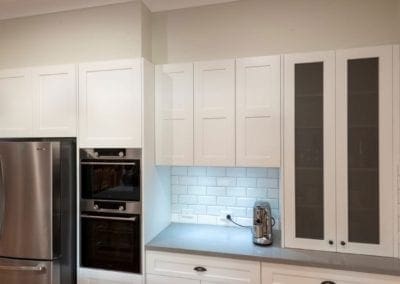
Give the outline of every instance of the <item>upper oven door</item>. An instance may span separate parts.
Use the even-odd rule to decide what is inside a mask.
[[[82,198],[86,199],[109,200],[140,201],[140,160],[85,160],[81,162],[81,186]]]

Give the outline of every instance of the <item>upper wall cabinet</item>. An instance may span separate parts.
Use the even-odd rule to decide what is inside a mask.
[[[76,105],[77,105],[76,74],[74,65],[64,65],[60,66],[53,66],[0,71],[0,137],[6,138],[21,137],[72,137],[76,136],[76,122],[77,118]]]
[[[285,246],[329,250],[342,252],[386,256],[394,256],[394,212],[393,207],[395,178],[393,175],[397,157],[393,153],[393,146],[398,144],[393,131],[398,125],[398,119],[393,116],[393,46],[381,46],[380,47],[340,50],[335,53],[316,53],[305,55],[289,55],[285,57],[284,160],[285,218]]]
[[[263,167],[280,167],[280,145],[281,141],[280,124],[280,99],[281,79],[280,56],[271,56],[267,57],[261,57],[237,59],[236,64],[236,166]]]
[[[337,223],[341,224],[338,228],[337,237],[340,242],[337,249],[342,252],[372,254],[387,256],[392,256],[394,237],[393,226],[394,220],[392,203],[393,197],[393,145],[398,145],[393,143],[393,113],[392,109],[393,101],[393,46],[382,46],[380,47],[364,48],[338,51],[336,58],[336,78],[337,82],[336,105],[337,116],[336,125],[336,153]]]
[[[335,105],[335,51],[317,53],[285,55],[284,71],[285,88],[284,97],[284,166],[283,173],[284,177],[285,201],[285,246],[292,247],[332,251],[336,251],[336,219],[335,196]]]
[[[227,166],[235,166],[235,60],[221,60],[195,63],[194,101],[195,99],[194,116],[194,165],[200,165]]]
[[[186,64],[180,64],[160,65],[156,67],[156,163],[159,165],[193,165],[193,64],[190,63]]]
[[[4,138],[13,137],[28,137],[32,136],[32,107],[33,99],[31,73],[30,69],[17,69],[13,70],[8,70],[0,71],[0,137]]]
[[[75,65],[64,65],[62,66],[54,66],[35,68],[32,70],[34,91],[33,122],[33,135],[36,137],[76,137],[77,127],[76,123],[77,119],[77,97],[76,74],[76,69]]]
[[[135,59],[133,60],[123,60],[82,64],[79,65],[79,144],[83,147],[141,147],[142,143],[141,127],[142,119],[141,70],[141,59]]]

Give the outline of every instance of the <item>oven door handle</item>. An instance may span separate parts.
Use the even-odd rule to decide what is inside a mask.
[[[110,220],[126,221],[135,222],[137,219],[137,217],[127,217],[129,218],[121,217],[116,217],[98,216],[85,214],[81,214],[81,217],[84,218],[93,219]]]
[[[136,165],[136,163],[134,162],[80,162],[81,165]]]

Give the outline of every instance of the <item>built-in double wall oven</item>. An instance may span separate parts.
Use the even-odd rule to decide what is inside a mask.
[[[81,218],[80,251],[82,267],[137,273],[141,273],[141,158],[141,149],[80,149],[80,177],[81,199]]]

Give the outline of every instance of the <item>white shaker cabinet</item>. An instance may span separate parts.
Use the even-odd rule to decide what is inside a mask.
[[[199,166],[203,165],[222,166],[235,166],[235,60],[221,60],[195,63],[194,84],[194,164]]]
[[[280,55],[273,56],[236,59],[236,166],[249,167],[280,167],[280,146],[281,141],[280,122],[281,75],[280,60]]]
[[[335,192],[335,107],[335,55],[334,51],[285,55],[284,78],[285,82],[284,101],[284,127],[283,131],[284,141],[283,155],[284,159],[283,180],[284,188],[285,246],[289,247],[321,250],[336,251],[336,215]]]
[[[81,147],[133,147],[140,148],[142,143],[141,126],[142,122],[141,59],[130,59],[124,60],[79,64],[79,143]]]
[[[14,70],[0,70],[0,137],[4,138],[21,137],[28,137],[32,136],[32,124],[33,112],[32,105],[33,101],[31,69],[16,69]]]
[[[393,201],[394,197],[393,156],[393,145],[399,145],[393,142],[393,113],[392,109],[393,99],[393,46],[379,46],[375,47],[341,50],[337,51],[336,58],[336,177],[337,222],[339,225],[337,229],[338,251],[342,252],[393,256],[394,230]]]
[[[160,65],[156,67],[156,141],[156,165],[193,165],[193,69],[193,63],[181,64]]]
[[[395,233],[394,203],[396,186],[395,168],[398,163],[394,148],[398,143],[394,130],[398,125],[398,119],[393,113],[393,45],[343,50],[332,52],[285,56],[284,138],[285,246],[291,247],[393,257],[394,253]]]
[[[153,251],[146,251],[146,273],[147,283],[151,284],[168,283],[174,284],[181,283],[196,284],[194,283],[211,284],[260,284],[261,280],[260,275],[260,263],[256,261],[248,261],[205,256]]]
[[[33,121],[33,136],[38,137],[72,137],[76,136],[77,128],[77,96],[76,69],[76,65],[64,65],[60,66],[53,66],[32,68],[33,92]]]
[[[392,284],[399,283],[400,277],[363,273],[348,271],[342,271],[327,269],[314,268],[310,267],[289,265],[266,263],[262,263],[262,284]]]
[[[150,274],[146,276],[146,284],[197,284],[204,283],[197,280],[187,279],[183,278],[171,277],[167,276],[153,275]]]

